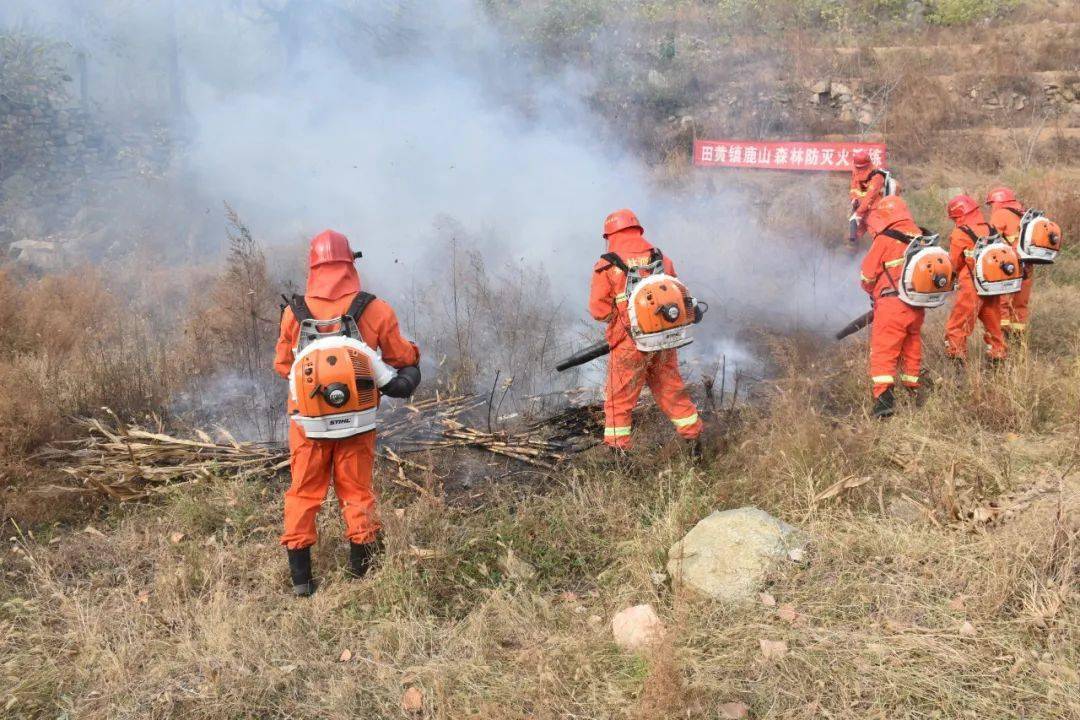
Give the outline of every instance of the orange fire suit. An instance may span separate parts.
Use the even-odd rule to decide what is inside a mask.
[[[290,421],[289,438],[292,482],[285,494],[282,545],[294,551],[316,543],[316,517],[325,499],[331,479],[344,517],[347,538],[353,543],[372,543],[380,527],[373,482],[376,439],[374,431],[338,440],[317,440],[307,438],[298,424]],[[390,366],[398,368],[417,364],[420,356],[416,345],[402,337],[395,313],[387,302],[375,298],[361,315],[358,328],[364,342],[374,349],[381,350],[383,359]],[[281,318],[280,333],[275,352],[274,367],[281,376],[287,377],[293,362],[299,326],[290,308],[286,308]],[[351,285],[357,290],[332,299],[304,295],[309,308],[315,319],[334,319],[346,312],[359,289],[358,282]],[[346,269],[333,267],[344,262],[313,268],[312,274],[329,268],[347,273]],[[350,284],[335,281],[321,285],[340,288]],[[348,269],[356,273],[350,262]],[[308,291],[314,285],[309,280]]]
[[[874,172],[880,168],[873,166],[863,169],[853,168],[849,189],[849,194],[854,207],[853,211],[859,221],[857,236],[860,237],[867,232],[866,220],[869,213],[880,198],[884,189],[884,178],[880,173]]]
[[[917,388],[920,383],[922,348],[921,330],[924,319],[924,309],[908,305],[897,296],[907,244],[879,232],[875,237],[871,246],[861,265],[861,280],[863,289],[872,297],[874,315],[871,327],[869,369],[875,399],[895,385],[898,364],[900,382],[906,387]],[[917,236],[922,233],[915,223],[905,220],[892,225],[891,229]]]
[[[960,218],[950,235],[949,253],[952,266],[956,268],[958,287],[954,304],[947,321],[945,331],[946,355],[951,358],[965,358],[967,354],[967,340],[973,331],[977,317],[982,323],[984,330],[983,338],[990,358],[1003,360],[1008,352],[1002,329],[1002,313],[1001,296],[979,296],[974,286],[974,240],[961,228],[968,227],[979,239],[993,233],[992,228],[983,220],[981,212],[977,209],[967,216]]]
[[[631,446],[632,411],[644,386],[648,385],[657,404],[672,422],[681,437],[692,441],[700,436],[703,425],[681,377],[676,349],[646,353],[639,351],[630,335],[625,273],[603,258],[594,266],[589,303],[590,314],[598,321],[607,323],[606,338],[611,349],[605,388],[605,428],[604,441],[607,445],[625,449]],[[631,268],[648,262],[653,247],[644,237],[640,228],[633,227],[608,235],[608,250],[615,253]],[[672,262],[664,256],[664,271],[674,276],[675,272]]]
[[[1030,312],[1030,302],[1033,286],[1034,266],[1024,262],[1023,269],[1023,278],[1020,290],[1014,294],[1002,296],[1002,327],[1007,331],[1020,333],[1027,329]],[[1026,210],[1016,201],[991,205],[991,223],[1012,246],[1017,247],[1019,243],[1020,227],[1020,219]]]

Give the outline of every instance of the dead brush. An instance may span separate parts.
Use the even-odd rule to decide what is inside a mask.
[[[113,428],[98,420],[87,418],[78,421],[87,433],[84,439],[49,447],[36,454],[33,459],[59,468],[77,480],[85,490],[100,492],[115,500],[127,501],[147,498],[162,488],[179,483],[230,475],[246,478],[253,475],[266,476],[288,466],[288,453],[280,447],[251,443],[239,443],[223,428],[217,429],[221,439],[216,441],[204,431],[196,430],[194,440],[167,435],[160,425],[153,431],[117,422]]]
[[[171,389],[169,352],[146,339],[155,335],[146,320],[124,310],[124,299],[111,289],[99,271],[85,268],[67,275],[34,279],[0,275],[0,294],[11,301],[6,307],[11,319],[0,326],[0,376],[5,377],[0,395],[5,411],[0,421],[0,450],[15,457],[44,442],[62,436],[67,431],[62,415],[88,413],[107,403],[128,417],[161,410]]]

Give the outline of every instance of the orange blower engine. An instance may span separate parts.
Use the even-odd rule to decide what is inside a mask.
[[[638,350],[645,352],[653,352],[686,346],[694,340],[689,333],[690,326],[700,322],[708,308],[707,304],[696,300],[690,293],[685,284],[675,277],[664,272],[663,257],[659,250],[654,249],[648,263],[624,270],[628,279],[625,292],[627,297],[630,334]]]
[[[1021,260],[1027,263],[1036,264],[1053,264],[1062,244],[1062,232],[1060,226],[1049,219],[1039,210],[1029,209],[1020,220],[1020,236],[1017,249]]]
[[[896,288],[899,298],[904,302],[914,307],[934,308],[943,305],[952,289],[953,268],[947,252],[940,247],[938,234],[927,234],[925,230],[923,235],[912,239],[904,255],[900,286]]]
[[[1021,289],[1023,271],[1019,255],[1016,249],[1002,239],[1000,234],[995,231],[992,235],[980,238],[976,241],[974,252],[974,283],[977,294],[981,296],[993,296],[1015,293]]]
[[[332,320],[303,319],[300,323],[299,339],[289,377],[290,394],[298,412],[291,416],[309,438],[334,439],[349,437],[374,430],[380,397],[379,389],[395,378],[396,372],[382,361],[381,357],[361,339],[354,317],[348,315]]]

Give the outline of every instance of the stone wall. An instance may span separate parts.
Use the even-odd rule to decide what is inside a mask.
[[[122,181],[162,172],[170,160],[173,146],[167,127],[150,124],[122,127],[83,107],[72,107],[61,98],[25,93],[19,102],[0,94],[0,259],[5,257],[45,269],[55,269],[56,262],[44,262],[44,258],[58,258],[68,241],[99,230],[88,226],[87,218],[98,216],[94,207]]]
[[[20,223],[44,224],[44,227],[19,227],[24,232],[53,232],[77,199],[72,194],[92,170],[108,164],[115,154],[102,128],[98,127],[87,112],[77,109],[58,109],[47,97],[24,102],[14,102],[0,96],[0,202],[6,213],[21,215],[7,218],[9,228]],[[38,206],[51,206],[54,210],[53,218],[41,218],[39,223],[22,216]]]

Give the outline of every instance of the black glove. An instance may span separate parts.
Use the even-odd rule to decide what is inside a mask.
[[[694,324],[697,324],[701,322],[705,314],[708,310],[708,304],[703,302],[695,301],[694,308]]]
[[[380,392],[388,397],[401,398],[408,398],[414,393],[421,380],[421,374],[418,366],[408,366],[403,368],[398,369],[396,376],[385,385],[380,388]]]

